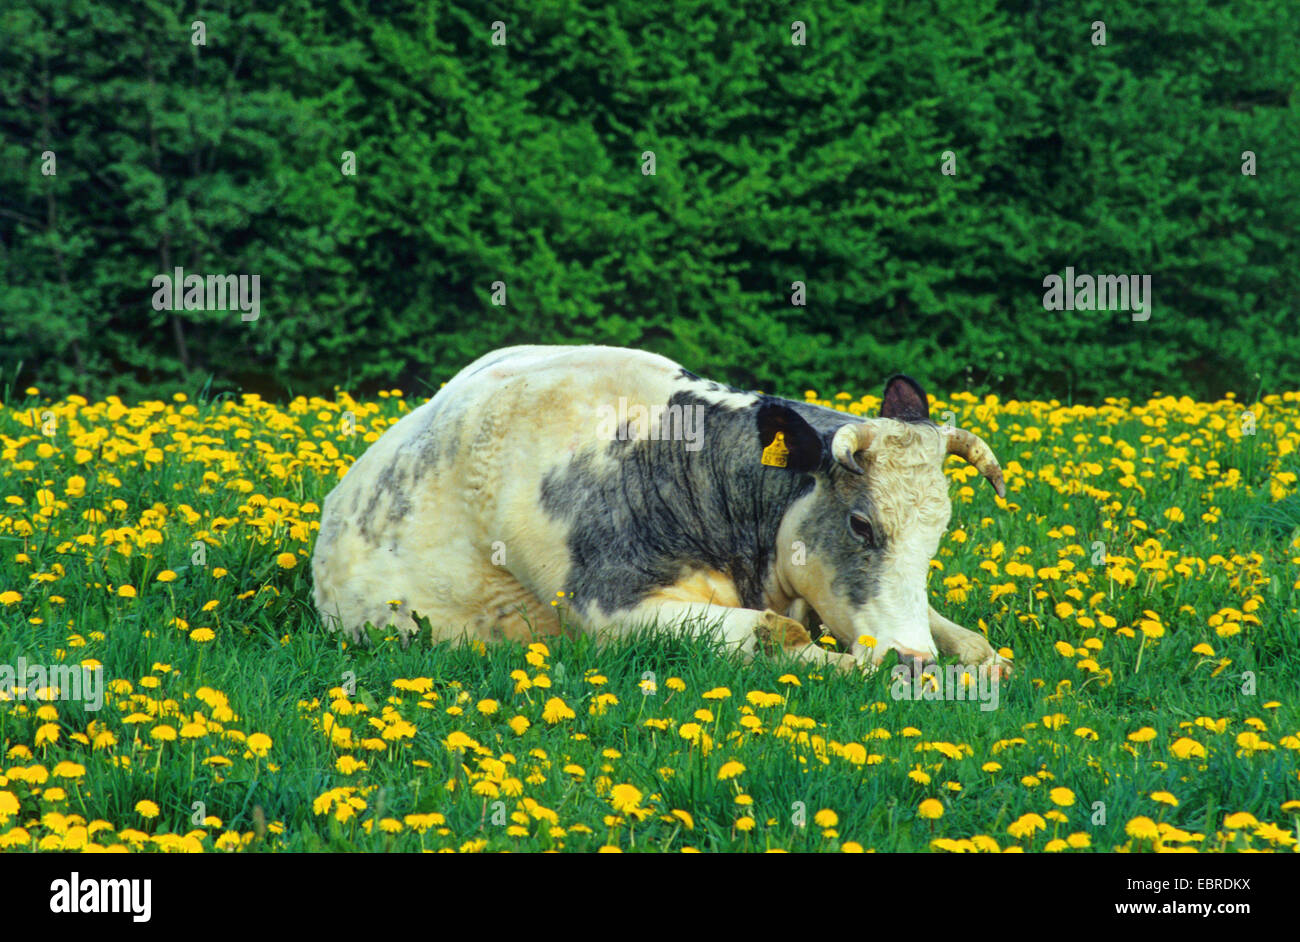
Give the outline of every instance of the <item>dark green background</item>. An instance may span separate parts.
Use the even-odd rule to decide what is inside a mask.
[[[292,0],[264,4],[6,0],[0,29],[0,385],[90,396],[204,388],[329,394],[333,385],[427,392],[471,359],[497,346],[523,342],[595,342],[653,348],[710,377],[781,392],[877,391],[885,374],[904,369],[933,389],[1079,400],[1160,391],[1201,396],[1300,388],[1300,344],[1294,342],[1300,183],[1300,5],[1293,0],[1113,2],[1099,8],[1018,0],[827,2],[790,5],[729,0],[397,4]],[[1071,265],[1081,272],[1152,275],[1154,314],[1139,324],[1126,312],[1044,312],[1042,278]],[[154,312],[150,279],[179,265],[194,274],[260,274],[263,311],[254,324],[231,312]],[[788,303],[793,280],[808,283],[807,307]],[[792,20],[807,22],[808,46],[790,44]],[[490,304],[491,282],[508,284],[508,307]],[[490,45],[491,22],[506,22],[508,46]],[[206,22],[207,46],[191,45],[191,20]],[[42,151],[57,153],[57,177],[40,174]],[[941,153],[956,152],[958,175],[940,175]],[[1241,174],[1242,151],[1257,153],[1258,176]],[[1093,46],[1091,22],[1105,19],[1108,45]],[[357,176],[340,174],[342,151],[356,152]],[[642,151],[656,152],[657,176],[641,175]]]

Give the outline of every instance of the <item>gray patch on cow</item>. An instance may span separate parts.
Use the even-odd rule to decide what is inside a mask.
[[[687,569],[714,569],[732,579],[744,606],[760,608],[775,556],[777,530],[790,503],[813,488],[814,477],[760,465],[756,421],[758,402],[739,409],[708,402],[686,391],[671,396],[668,406],[703,407],[703,442],[698,451],[689,451],[681,441],[615,441],[604,447],[613,462],[595,460],[598,453],[593,447],[578,453],[568,464],[547,474],[540,485],[540,504],[547,514],[568,523],[570,565],[565,588],[581,611],[596,605],[607,615],[631,608],[656,591],[675,583]]]
[[[382,501],[388,501],[383,518],[389,523],[397,523],[409,517],[413,510],[412,494],[421,480],[442,462],[454,458],[459,445],[465,407],[457,403],[434,401],[420,428],[397,449],[390,461],[377,475],[367,497],[364,513],[359,513],[361,494],[359,490],[353,492],[351,515],[357,521],[360,535],[373,545],[378,546],[380,526],[379,513]]]
[[[816,499],[811,505],[804,522],[803,535],[809,554],[827,560],[836,573],[830,589],[838,595],[848,598],[854,608],[862,607],[878,590],[878,567],[873,561],[883,556],[886,548],[886,540],[876,519],[873,504],[859,477],[841,469],[836,465],[830,469],[822,487],[839,490],[837,499]],[[853,534],[848,522],[849,513],[856,513],[873,522],[874,543],[869,544]]]
[[[464,417],[464,407],[456,403],[441,402],[435,405],[423,429],[416,434],[414,441],[418,442],[418,454],[412,465],[412,481],[416,483],[445,460],[453,459],[459,450]]]
[[[388,502],[387,520],[399,520],[410,512],[410,501],[407,491],[409,485],[400,452],[375,478],[364,513],[358,518],[359,532],[372,545],[378,545],[378,513],[380,502],[387,498]]]

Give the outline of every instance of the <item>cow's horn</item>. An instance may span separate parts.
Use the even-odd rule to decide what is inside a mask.
[[[1006,490],[1004,480],[997,460],[990,447],[978,436],[964,429],[948,428],[946,454],[958,455],[974,466],[991,484],[999,497],[1005,497]]]
[[[865,473],[854,457],[857,452],[867,448],[871,441],[871,432],[865,424],[851,423],[838,428],[832,440],[831,447],[832,456],[837,463],[853,473],[860,475]]]

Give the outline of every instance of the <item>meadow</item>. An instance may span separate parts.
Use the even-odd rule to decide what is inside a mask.
[[[931,601],[954,621],[983,630],[1017,667],[991,711],[972,701],[896,699],[886,669],[870,677],[833,675],[783,659],[738,663],[708,645],[659,634],[601,648],[580,637],[492,647],[402,646],[376,631],[366,647],[324,633],[311,603],[310,556],[323,497],[365,447],[416,404],[395,389],[363,402],[342,393],[273,404],[254,395],[205,401],[48,400],[34,387],[0,405],[0,663],[102,667],[106,695],[101,709],[21,685],[0,694],[0,849],[8,853],[42,850],[205,852],[301,850],[484,851],[1296,851],[1300,814],[1300,580],[1300,505],[1296,496],[1300,393],[1207,403],[1169,396],[1078,405],[955,394],[931,407],[987,439],[1001,459],[1009,491],[1004,502],[964,463],[948,462],[955,517],[930,574]],[[875,414],[875,397],[806,397],[857,414]]]

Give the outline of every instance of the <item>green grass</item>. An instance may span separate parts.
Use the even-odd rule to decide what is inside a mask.
[[[0,664],[100,662],[117,691],[97,714],[69,701],[0,703],[0,841],[16,847],[169,846],[188,834],[197,849],[410,851],[424,849],[841,850],[917,851],[986,834],[1001,848],[1043,849],[1051,839],[1085,834],[1091,850],[1151,849],[1138,818],[1179,827],[1162,844],[1208,849],[1287,848],[1297,825],[1298,771],[1300,670],[1292,482],[1275,494],[1268,482],[1295,464],[1278,443],[1300,435],[1295,403],[1270,407],[1285,433],[1235,441],[1205,430],[1236,406],[1221,404],[1195,412],[1154,406],[1061,419],[1045,404],[999,407],[996,432],[971,402],[956,405],[960,421],[984,433],[1009,469],[1010,507],[1002,510],[976,478],[960,493],[967,470],[953,463],[954,524],[968,539],[946,538],[930,586],[936,608],[1014,651],[1017,671],[990,712],[975,702],[894,700],[887,668],[870,677],[825,674],[781,659],[739,663],[711,643],[648,630],[602,647],[584,637],[551,639],[541,664],[529,664],[525,647],[402,646],[377,631],[368,647],[325,634],[310,603],[310,527],[334,473],[367,445],[336,435],[338,404],[315,401],[299,409],[201,405],[178,429],[211,436],[212,455],[165,424],[181,404],[108,417],[105,407],[62,403],[52,439],[15,407],[0,410],[0,495],[21,498],[0,506],[0,589],[22,596],[0,604]],[[1119,483],[1104,436],[1127,441],[1152,460],[1142,493]],[[1217,611],[1255,606],[1258,619],[1221,638],[1209,621]],[[313,807],[322,794],[347,787],[364,803],[350,814]],[[1163,570],[1140,568],[1137,548],[1150,538],[1174,553]],[[391,398],[358,429],[375,435],[406,408]],[[321,728],[325,714],[353,730],[353,747],[341,749]],[[202,736],[157,740],[160,726],[180,730],[199,712]],[[1181,433],[1202,439],[1192,461],[1170,458]],[[257,494],[286,497],[283,520],[269,520]],[[1061,822],[1047,818],[1058,787],[1074,794]],[[1007,828],[1036,813],[1046,828],[1017,838]],[[1090,566],[1092,540],[1106,540],[1112,566]],[[1183,737],[1202,745],[1206,755],[1181,758],[1170,747]],[[542,716],[553,697],[575,714],[550,724]],[[129,557],[103,532],[131,526]],[[552,684],[516,693],[515,670]],[[204,688],[224,694],[235,717],[220,716]],[[749,691],[782,695],[772,707],[747,703]],[[1150,440],[1149,414],[1164,417],[1163,444]],[[1009,559],[1028,560],[1033,575],[1006,576]],[[273,742],[262,756],[243,740],[258,732]],[[938,821],[917,813],[926,798],[942,802]],[[1091,659],[1059,649],[1099,640]],[[1232,820],[1241,811],[1292,835]],[[193,540],[207,540],[204,565],[191,564]],[[87,479],[82,497],[64,493],[71,475]],[[598,694],[618,697],[599,715],[589,712]],[[1112,492],[1109,499],[1078,492],[1076,481]],[[367,763],[349,775],[337,764],[344,755]],[[990,586],[1010,582],[1016,591],[991,601]],[[718,771],[734,759],[745,771],[721,780]],[[325,440],[341,449],[337,460],[318,457]],[[712,743],[681,736],[692,722]],[[1027,427],[1043,429],[1044,441],[1024,443]],[[147,517],[155,501],[166,506],[166,521]],[[480,745],[453,752],[459,732]],[[136,811],[141,800],[158,805],[156,818]],[[1150,798],[1162,791],[1177,797],[1176,808]],[[508,723],[518,715],[530,721],[521,736]],[[1234,467],[1240,483],[1213,488]],[[834,811],[833,827],[814,821],[821,810]],[[207,643],[190,636],[200,626],[215,632]],[[1219,461],[1211,480],[1192,470]],[[422,677],[418,691],[393,686]],[[997,556],[998,575],[979,567]],[[1149,741],[1127,738],[1149,726]],[[78,448],[97,452],[78,465]]]

